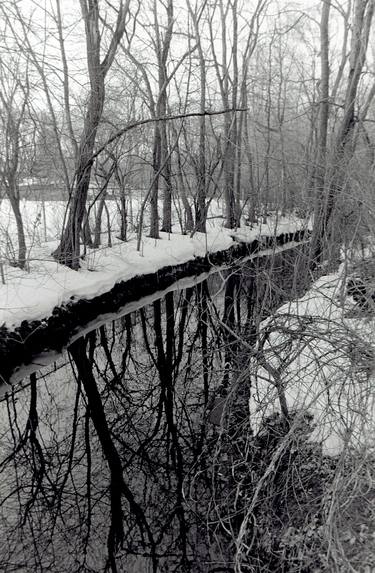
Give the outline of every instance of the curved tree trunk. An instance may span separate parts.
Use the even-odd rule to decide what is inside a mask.
[[[92,157],[96,138],[96,134],[103,108],[105,91],[104,86],[104,78],[98,77],[97,87],[97,91],[91,95],[89,105],[85,120],[85,125],[81,141],[79,156],[79,160],[76,171],[76,184],[71,199],[67,224],[66,224],[59,247],[54,253],[54,257],[61,263],[75,269],[79,269],[80,245],[80,234],[85,211],[91,173]]]
[[[85,24],[87,56],[87,60],[90,82],[90,92],[85,119],[78,152],[78,157],[75,176],[75,184],[71,198],[67,223],[63,231],[60,245],[53,254],[58,261],[74,269],[79,269],[80,245],[80,235],[85,211],[97,132],[103,111],[105,95],[105,77],[113,62],[118,45],[125,31],[125,21],[128,10],[129,0],[127,0],[126,5],[121,2],[115,27],[108,50],[103,60],[101,62],[101,36],[99,28],[100,17],[98,0],[80,0],[82,14]]]

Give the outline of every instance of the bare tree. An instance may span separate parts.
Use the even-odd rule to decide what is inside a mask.
[[[239,21],[240,6],[237,0],[226,3],[221,0],[215,0],[209,20],[209,25],[211,49],[222,102],[224,109],[228,110],[224,120],[224,133],[223,158],[225,210],[225,226],[231,228],[240,225],[241,207],[242,134],[244,127],[244,115],[238,121],[238,109],[242,108],[242,114],[247,114],[242,105],[247,102],[247,87],[249,63],[258,39],[261,22],[261,17],[268,3],[264,0],[258,0],[249,22],[245,28],[248,32],[246,37],[241,66],[239,62],[239,45],[243,40],[240,34]],[[215,44],[214,16],[217,9],[219,14],[221,37],[220,59]],[[251,161],[250,148],[247,144],[247,158]],[[248,132],[245,127],[245,137]]]
[[[0,157],[0,180],[4,188],[12,209],[16,223],[18,244],[18,250],[17,263],[20,268],[24,268],[26,261],[26,240],[20,206],[20,195],[19,184],[22,171],[25,167],[22,163],[25,156],[25,148],[27,144],[25,131],[28,115],[28,105],[30,93],[30,88],[26,69],[26,81],[21,79],[21,72],[18,61],[12,64],[6,68],[5,63],[0,69],[0,122],[2,130],[1,144],[2,150]]]
[[[206,203],[207,189],[206,156],[206,118],[202,114],[199,124],[199,142],[198,175],[198,184],[197,195],[195,201],[195,229],[199,232],[206,232],[206,218],[207,214]],[[200,86],[200,112],[203,114],[206,108],[206,102],[207,98],[206,91],[206,60],[203,49],[203,43],[201,37],[201,33],[199,25],[207,2],[196,4],[193,10],[191,2],[187,0],[188,9],[191,16],[197,46],[199,62]]]
[[[375,6],[374,0],[355,0],[349,66],[345,96],[343,114],[337,132],[330,157],[330,169],[326,172],[324,192],[319,194],[315,216],[314,229],[311,252],[313,261],[321,261],[323,254],[323,248],[332,235],[332,217],[340,190],[344,187],[345,173],[345,165],[354,152],[354,142],[353,135],[356,124],[356,107],[358,103],[358,89],[365,62],[374,10]],[[328,6],[324,2],[322,16],[322,45],[325,53],[323,57],[326,61],[328,20],[329,15]],[[323,103],[320,122],[321,137],[320,144],[324,146],[326,139],[324,133],[327,120],[327,105]],[[327,62],[322,62],[323,81],[325,82],[323,100],[327,98]]]
[[[322,202],[324,195],[327,146],[327,137],[329,114],[329,26],[329,20],[331,4],[331,0],[323,0],[321,12],[320,33],[320,40],[321,44],[320,48],[321,68],[320,91],[320,102],[317,149],[317,163],[315,177],[316,186],[315,205],[315,216],[319,217],[318,211]]]
[[[60,262],[69,266],[74,269],[79,268],[80,246],[80,235],[84,216],[93,159],[93,155],[97,132],[102,115],[105,101],[105,80],[114,60],[120,42],[125,32],[126,21],[128,16],[130,0],[120,2],[116,22],[107,52],[101,59],[101,45],[100,16],[98,0],[80,0],[81,11],[85,25],[85,32],[88,70],[90,81],[90,87],[83,131],[80,139],[77,163],[75,173],[75,184],[70,201],[68,217],[59,246],[54,253],[55,258]]]

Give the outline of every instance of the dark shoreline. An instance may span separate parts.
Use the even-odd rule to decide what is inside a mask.
[[[309,239],[309,231],[302,230],[292,233],[284,233],[277,236],[259,238],[249,243],[235,243],[228,249],[208,254],[203,257],[197,257],[185,263],[173,266],[167,266],[154,273],[138,276],[126,281],[119,282],[109,291],[90,299],[71,300],[54,308],[51,315],[41,320],[24,321],[13,330],[0,325],[0,385],[9,383],[12,374],[20,367],[30,364],[33,359],[44,352],[51,351],[61,352],[69,343],[72,337],[76,335],[99,316],[114,313],[127,304],[141,299],[168,288],[179,280],[200,275],[221,266],[239,263],[245,258],[271,248],[282,246],[292,242],[300,243]]]

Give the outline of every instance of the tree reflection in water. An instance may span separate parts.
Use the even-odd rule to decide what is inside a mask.
[[[2,477],[1,512],[1,552],[4,571],[135,571],[230,571],[233,552],[233,528],[237,527],[236,519],[224,519],[220,509],[229,495],[225,478],[228,464],[233,464],[242,453],[218,447],[224,438],[237,444],[251,431],[246,408],[250,390],[249,353],[238,341],[241,337],[253,345],[260,320],[279,304],[287,286],[293,279],[292,264],[285,273],[285,258],[273,257],[272,264],[264,258],[216,275],[194,287],[168,294],[154,303],[105,325],[74,342],[53,368],[46,368],[31,376],[28,388],[16,389],[1,405],[3,413],[0,469]]]

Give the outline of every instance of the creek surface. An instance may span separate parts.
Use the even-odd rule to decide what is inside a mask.
[[[226,537],[225,526],[218,521],[215,505],[224,492],[224,484],[214,479],[215,457],[223,426],[223,399],[235,395],[235,406],[231,411],[231,427],[239,428],[247,422],[251,377],[248,370],[249,352],[240,342],[241,338],[252,345],[256,342],[258,325],[285,301],[296,297],[305,288],[300,271],[305,255],[304,245],[283,250],[274,256],[264,254],[235,266],[177,284],[168,290],[123,309],[117,317],[99,317],[97,323],[75,337],[64,354],[40,356],[40,368],[36,362],[16,374],[23,381],[1,400],[1,431],[0,470],[2,474],[0,529],[3,533],[0,546],[3,564],[13,563],[11,571],[103,571],[106,567],[115,571],[230,571],[230,556],[222,553],[222,542]]]

